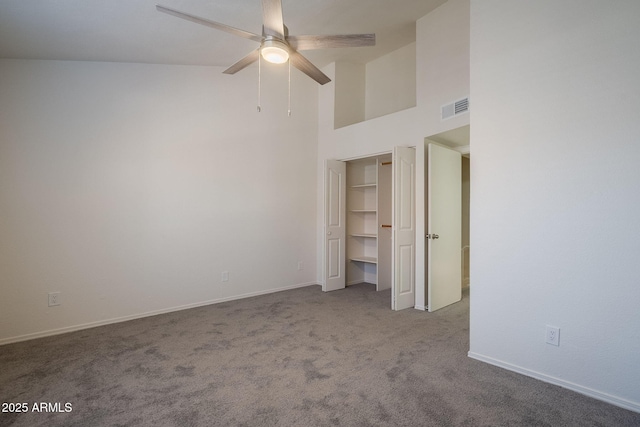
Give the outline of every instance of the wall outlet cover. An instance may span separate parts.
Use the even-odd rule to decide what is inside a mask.
[[[548,325],[546,325],[546,343],[551,345],[558,346],[559,346],[559,342],[560,328]]]
[[[52,292],[48,293],[48,306],[50,307],[55,306],[59,306],[60,304],[60,292]]]

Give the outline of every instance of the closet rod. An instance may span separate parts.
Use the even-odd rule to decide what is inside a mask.
[[[392,228],[392,225],[388,225],[382,224],[381,227],[384,228]]]
[[[388,165],[392,164],[392,161],[388,161],[390,162],[381,162],[381,165]]]

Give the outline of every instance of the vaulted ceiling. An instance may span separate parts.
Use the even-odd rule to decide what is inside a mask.
[[[0,0],[0,58],[128,62],[173,64],[229,66],[257,47],[257,43],[210,28],[157,12],[154,6],[158,4],[259,34],[262,30],[261,0]],[[357,62],[368,62],[415,40],[415,22],[447,0],[282,0],[284,20],[291,34],[331,34],[376,33],[378,44],[374,47],[324,50],[304,52],[305,56],[321,67],[333,61],[347,60]]]

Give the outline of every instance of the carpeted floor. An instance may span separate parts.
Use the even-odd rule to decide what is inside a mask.
[[[329,426],[640,426],[638,414],[468,358],[468,295],[461,302],[431,314],[410,309],[399,312],[390,311],[390,292],[377,293],[372,285],[362,284],[331,293],[322,293],[319,285],[168,314],[0,347],[0,402],[28,403],[28,413],[0,413],[0,425],[35,426]],[[32,412],[34,402],[52,403],[49,408],[68,412]]]

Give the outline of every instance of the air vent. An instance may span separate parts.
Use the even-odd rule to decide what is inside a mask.
[[[441,108],[441,119],[443,120],[451,118],[469,111],[469,99],[470,98],[466,97],[449,104],[443,105]]]

